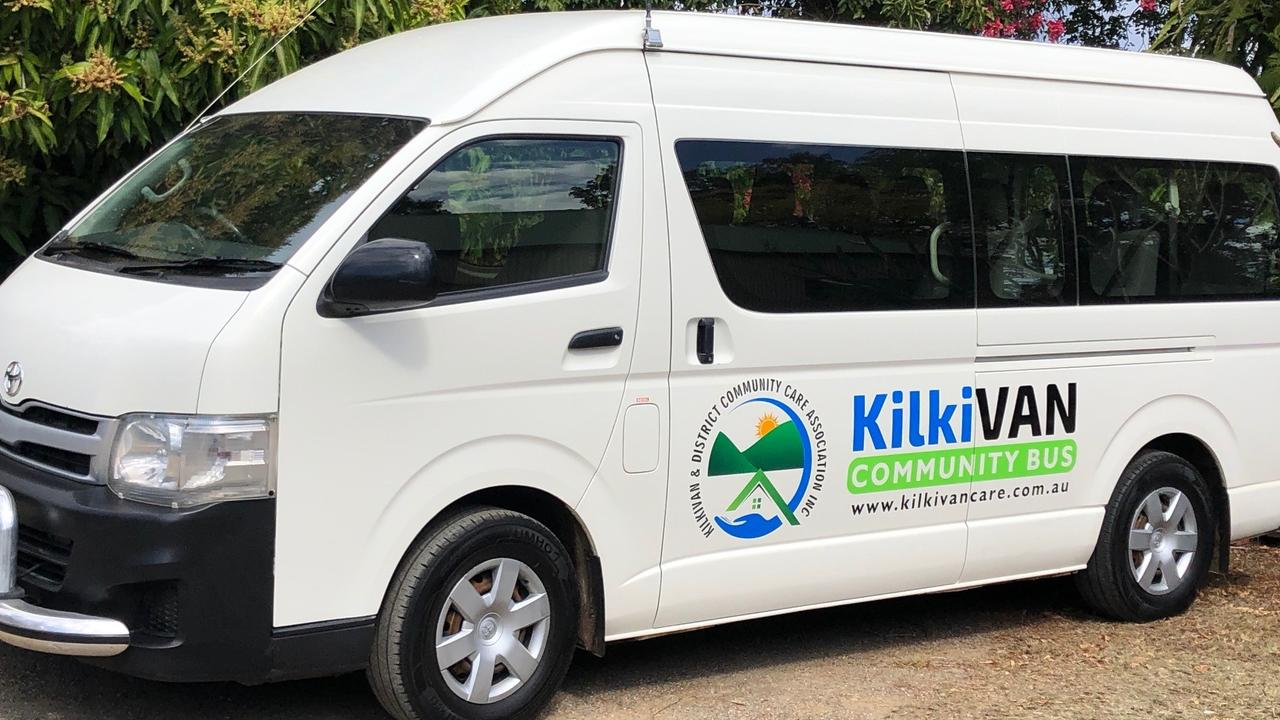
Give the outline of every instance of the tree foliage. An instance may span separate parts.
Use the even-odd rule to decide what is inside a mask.
[[[95,194],[190,122],[243,72],[249,73],[230,95],[237,97],[301,66],[358,43],[421,24],[462,18],[462,0],[327,0],[303,23],[315,0],[85,0],[10,0],[0,5],[0,241],[18,254],[43,241]]]
[[[1257,78],[1276,109],[1280,113],[1280,4],[1274,0],[1174,0],[1169,16],[1155,44],[1156,48],[1163,51],[1194,54],[1239,66]]]

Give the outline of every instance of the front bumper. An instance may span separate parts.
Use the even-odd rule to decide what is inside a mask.
[[[130,631],[124,624],[116,620],[37,607],[23,600],[25,593],[17,587],[17,563],[18,529],[16,507],[11,493],[0,485],[0,640],[8,644],[45,653],[89,657],[109,657],[121,654],[129,647]]]
[[[143,505],[117,498],[108,488],[67,480],[0,456],[0,635],[0,641],[36,651],[79,656],[96,665],[135,676],[166,681],[227,680],[254,683],[270,678],[275,665],[271,614],[274,586],[275,500],[240,501],[181,510]]]

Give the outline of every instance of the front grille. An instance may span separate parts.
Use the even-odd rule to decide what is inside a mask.
[[[34,443],[21,442],[14,445],[0,443],[0,447],[21,458],[78,476],[88,476],[91,471],[92,458],[88,455],[50,447]]]
[[[73,546],[72,541],[23,525],[19,525],[17,556],[17,575],[20,585],[29,585],[45,591],[56,592],[60,590],[64,581]]]
[[[4,456],[76,481],[100,484],[104,481],[106,463],[116,424],[115,420],[66,410],[36,401],[30,401],[18,406],[7,405],[0,400],[0,456]]]
[[[98,432],[99,422],[90,418],[81,417],[43,406],[31,406],[19,412],[19,409],[0,404],[0,411],[29,422],[82,435],[91,436]]]

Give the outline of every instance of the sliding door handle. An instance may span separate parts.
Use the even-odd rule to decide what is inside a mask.
[[[575,334],[569,343],[568,348],[572,350],[593,349],[597,348],[616,347],[622,344],[624,332],[622,327],[610,327],[583,331]]]
[[[714,360],[714,346],[715,322],[714,318],[701,318],[697,321],[696,338],[696,355],[700,364],[712,364]]]

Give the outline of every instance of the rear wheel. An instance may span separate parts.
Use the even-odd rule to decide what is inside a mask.
[[[1217,533],[1217,518],[1207,484],[1196,468],[1183,458],[1163,451],[1147,451],[1135,458],[1126,469],[1109,504],[1097,546],[1086,570],[1077,575],[1077,584],[1085,601],[1097,612],[1111,618],[1132,621],[1147,621],[1181,613],[1193,602],[1208,573]]]
[[[498,509],[476,509],[448,521],[418,544],[394,580],[380,615],[369,670],[371,684],[386,710],[404,720],[526,718],[534,715],[550,700],[566,671],[572,655],[578,607],[574,571],[563,546],[546,527],[526,515]]]

